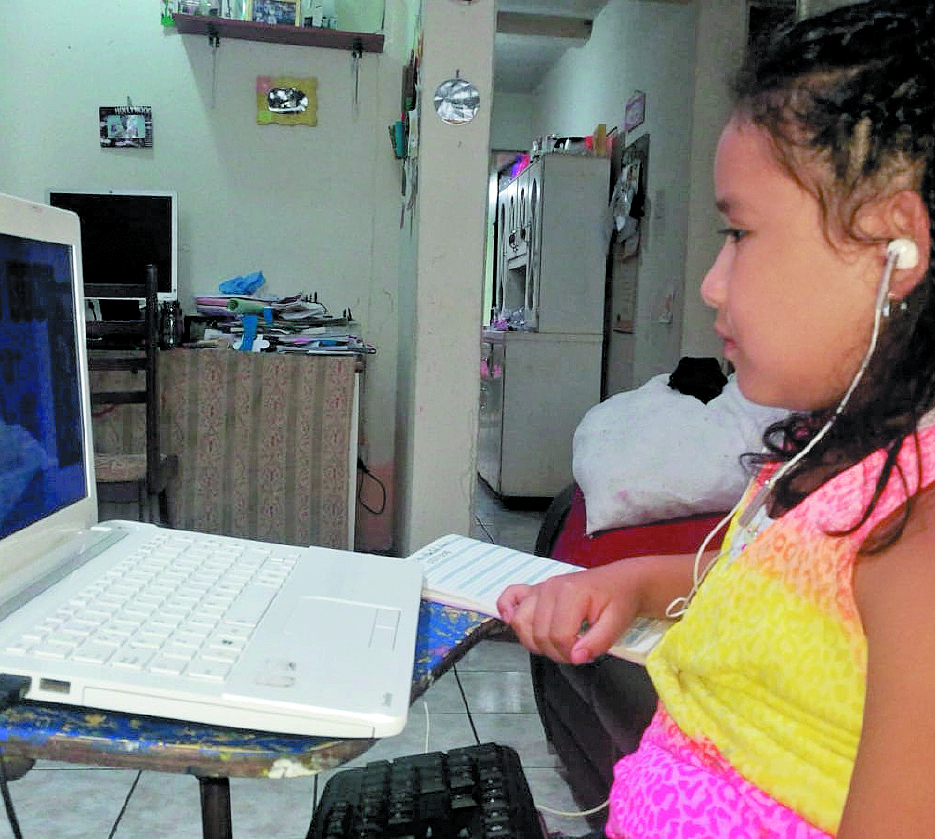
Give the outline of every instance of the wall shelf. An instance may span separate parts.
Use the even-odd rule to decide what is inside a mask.
[[[207,37],[230,38],[271,43],[351,50],[358,48],[363,52],[383,53],[384,34],[358,33],[312,27],[302,27],[279,25],[206,16],[176,13],[171,16],[179,33],[203,35]]]

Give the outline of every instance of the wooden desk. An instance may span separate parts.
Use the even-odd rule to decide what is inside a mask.
[[[353,549],[353,500],[356,487],[356,451],[357,429],[355,358],[350,356],[323,356],[236,352],[232,350],[176,349],[159,354],[162,447],[165,452],[179,455],[179,471],[169,488],[170,521],[177,528],[293,544]],[[117,406],[94,417],[94,449],[101,454],[143,450],[145,443],[141,406]],[[130,376],[135,374],[109,373],[100,376]]]
[[[367,751],[376,741],[372,739],[340,739],[270,734],[84,709],[26,702],[0,715],[0,737],[5,755],[34,759],[41,758],[90,765],[183,773],[197,776],[200,783],[204,839],[232,839],[229,777],[280,778],[310,775],[334,768]],[[418,698],[478,641],[496,631],[502,624],[481,614],[423,601],[418,625],[411,700]]]

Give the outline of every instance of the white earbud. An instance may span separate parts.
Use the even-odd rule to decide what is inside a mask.
[[[918,263],[919,257],[918,248],[915,242],[909,239],[901,238],[890,241],[887,248],[887,252],[888,258],[895,258],[894,267],[898,269],[909,269],[915,267]]]

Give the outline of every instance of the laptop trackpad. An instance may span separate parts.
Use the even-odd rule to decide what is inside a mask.
[[[327,633],[339,632],[343,638],[342,645],[346,645],[347,649],[364,648],[392,649],[395,643],[400,613],[398,609],[377,607],[371,604],[324,597],[307,596],[299,598],[285,626],[285,634],[307,638],[311,634],[323,633],[320,637],[327,637]]]

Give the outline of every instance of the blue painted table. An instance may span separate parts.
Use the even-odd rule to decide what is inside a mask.
[[[375,739],[338,739],[265,733],[71,707],[25,702],[0,715],[0,741],[6,756],[30,759],[47,759],[91,765],[184,773],[196,775],[200,784],[204,839],[229,839],[232,835],[229,777],[281,778],[315,774],[338,766],[369,750]],[[419,697],[478,641],[502,629],[501,623],[482,614],[422,601],[418,626],[411,701]]]

